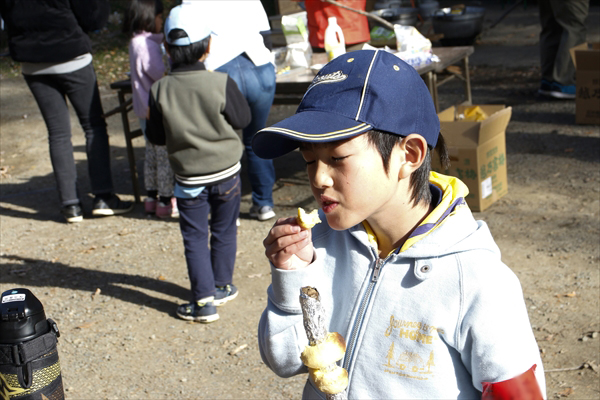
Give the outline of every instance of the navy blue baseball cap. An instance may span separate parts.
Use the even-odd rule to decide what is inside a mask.
[[[382,50],[359,50],[339,56],[324,66],[315,77],[305,94],[295,114],[271,126],[258,131],[252,141],[253,150],[260,158],[269,159],[281,156],[299,147],[300,142],[322,143],[347,139],[371,130],[377,130],[403,136],[415,133],[421,135],[431,147],[435,147],[440,130],[440,124],[430,92],[418,72],[395,55]]]

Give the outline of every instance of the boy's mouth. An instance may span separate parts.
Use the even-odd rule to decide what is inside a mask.
[[[321,196],[320,202],[322,208],[325,213],[328,213],[332,211],[337,206],[338,202],[333,199],[329,198],[325,196]]]

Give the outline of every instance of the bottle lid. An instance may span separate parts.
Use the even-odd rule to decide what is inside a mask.
[[[42,303],[28,289],[20,288],[8,290],[2,293],[0,303],[0,343],[7,344],[16,344],[25,342],[47,333],[49,328]]]
[[[328,18],[328,23],[331,24],[337,24],[337,18],[333,16]]]

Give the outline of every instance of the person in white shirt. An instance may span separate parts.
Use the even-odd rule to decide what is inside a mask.
[[[252,204],[249,215],[263,222],[274,217],[272,189],[275,182],[275,170],[272,160],[257,158],[250,144],[255,133],[265,127],[275,94],[275,71],[271,49],[269,21],[261,2],[257,0],[225,1],[210,1],[184,0],[182,4],[189,12],[200,13],[210,13],[213,32],[210,53],[205,61],[206,69],[227,73],[236,83],[250,105],[252,116],[251,122],[243,131],[243,139],[248,165],[248,174],[252,190]]]

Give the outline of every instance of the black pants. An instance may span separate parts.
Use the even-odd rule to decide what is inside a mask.
[[[35,98],[48,130],[49,146],[51,161],[62,206],[77,204],[79,200],[77,189],[77,176],[71,139],[71,123],[69,111],[66,100],[68,98],[76,113],[86,138],[86,150],[91,188],[93,195],[113,192],[113,186],[110,165],[110,155],[109,140],[105,122],[102,116],[103,112],[95,73],[91,62],[88,66],[73,72],[62,74],[36,75],[24,75],[26,81]]]
[[[586,41],[586,29],[585,22],[589,8],[589,0],[539,0],[540,19],[542,30],[540,34],[540,49],[542,78],[551,81],[557,82],[563,85],[575,85],[575,68],[570,55],[569,49]]]

